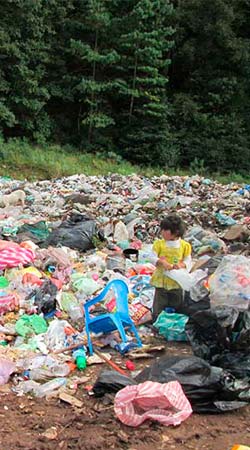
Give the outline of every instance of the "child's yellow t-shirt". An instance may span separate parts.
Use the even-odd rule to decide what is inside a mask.
[[[166,241],[163,239],[159,239],[154,242],[153,246],[153,250],[159,258],[162,257],[166,257],[167,262],[171,264],[177,264],[185,259],[186,257],[191,255],[191,245],[183,239],[180,239],[180,244],[178,248],[174,247],[168,247]],[[166,272],[165,268],[161,267],[157,267],[153,274],[151,278],[151,284],[158,288],[164,288],[167,290],[176,289],[180,289],[180,285],[175,281],[166,276]]]

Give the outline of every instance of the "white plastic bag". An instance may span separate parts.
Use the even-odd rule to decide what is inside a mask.
[[[129,234],[125,224],[121,221],[120,221],[115,225],[114,236],[113,238],[115,242],[127,241],[129,238]]]
[[[170,278],[175,281],[180,285],[183,290],[188,291],[189,291],[193,283],[192,277],[186,269],[176,269],[169,271],[166,272],[167,277]]]

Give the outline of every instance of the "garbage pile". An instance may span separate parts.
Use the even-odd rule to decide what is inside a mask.
[[[44,397],[56,391],[67,392],[68,385],[81,383],[81,372],[94,362],[111,359],[109,354],[99,352],[90,357],[84,317],[84,305],[89,299],[99,295],[110,280],[121,280],[127,285],[129,314],[136,326],[143,344],[152,331],[144,325],[152,320],[151,309],[155,290],[149,283],[154,269],[151,246],[159,231],[159,220],[169,212],[178,212],[187,224],[188,229],[185,238],[192,244],[194,265],[188,280],[182,280],[185,291],[184,309],[171,316],[171,312],[164,312],[158,319],[160,333],[168,340],[191,341],[195,356],[189,361],[179,362],[184,369],[192,363],[194,383],[176,374],[168,359],[164,364],[169,369],[165,378],[145,372],[137,378],[128,378],[116,384],[115,391],[120,391],[115,403],[116,415],[129,425],[131,408],[145,408],[145,417],[134,417],[133,427],[149,417],[158,420],[153,408],[161,403],[163,411],[170,405],[181,413],[170,420],[168,413],[162,413],[160,422],[176,424],[188,417],[192,411],[220,411],[230,409],[229,403],[225,406],[226,395],[234,409],[249,401],[250,378],[249,359],[250,325],[250,186],[232,184],[224,186],[203,177],[170,177],[166,175],[149,179],[135,175],[123,176],[114,174],[109,176],[92,176],[78,175],[50,181],[24,182],[4,177],[0,178],[1,197],[0,220],[0,385],[10,381],[11,389],[19,395],[29,392],[38,397]],[[105,336],[97,335],[94,340],[98,348],[107,348],[110,354],[128,355],[138,346],[130,333],[126,343],[115,332]],[[117,307],[115,295],[112,290],[92,313],[114,314]],[[175,383],[172,387],[183,398],[179,405],[169,399],[169,383]],[[124,408],[124,394],[119,390],[123,387],[128,390],[131,402]],[[155,401],[149,405],[144,392],[155,392]],[[243,373],[235,368],[238,364],[246,369]],[[195,370],[203,376],[203,381],[195,376]],[[150,383],[139,389],[139,382]],[[98,382],[93,391],[99,395]],[[128,372],[120,371],[119,378]],[[244,386],[237,380],[244,380]]]

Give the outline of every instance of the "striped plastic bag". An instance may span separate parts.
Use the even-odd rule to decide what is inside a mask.
[[[192,412],[192,408],[182,389],[181,384],[177,381],[173,381],[163,384],[155,382],[147,381],[138,385],[127,386],[116,394],[114,405],[115,414],[121,422],[129,426],[137,427],[138,426],[148,419],[159,422],[166,426],[173,425],[178,425],[189,417]]]

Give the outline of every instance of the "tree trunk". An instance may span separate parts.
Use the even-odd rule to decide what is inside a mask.
[[[91,144],[93,135],[93,129],[92,118],[90,121],[88,132],[88,140],[89,144]],[[93,103],[95,99],[95,94],[92,90],[91,95],[91,99],[90,116],[92,116],[94,110]],[[93,62],[93,67],[92,78],[93,82],[95,82],[96,76],[96,61]],[[96,30],[95,36],[95,40],[94,49],[95,53],[96,53],[98,46],[98,30]]]
[[[134,91],[136,84],[136,80],[138,64],[138,58],[137,51],[138,47],[138,43],[137,41],[135,52],[135,59],[134,68],[133,79],[132,88]],[[133,113],[134,101],[135,98],[133,93],[132,93],[130,101],[129,116],[129,123],[131,123]]]

